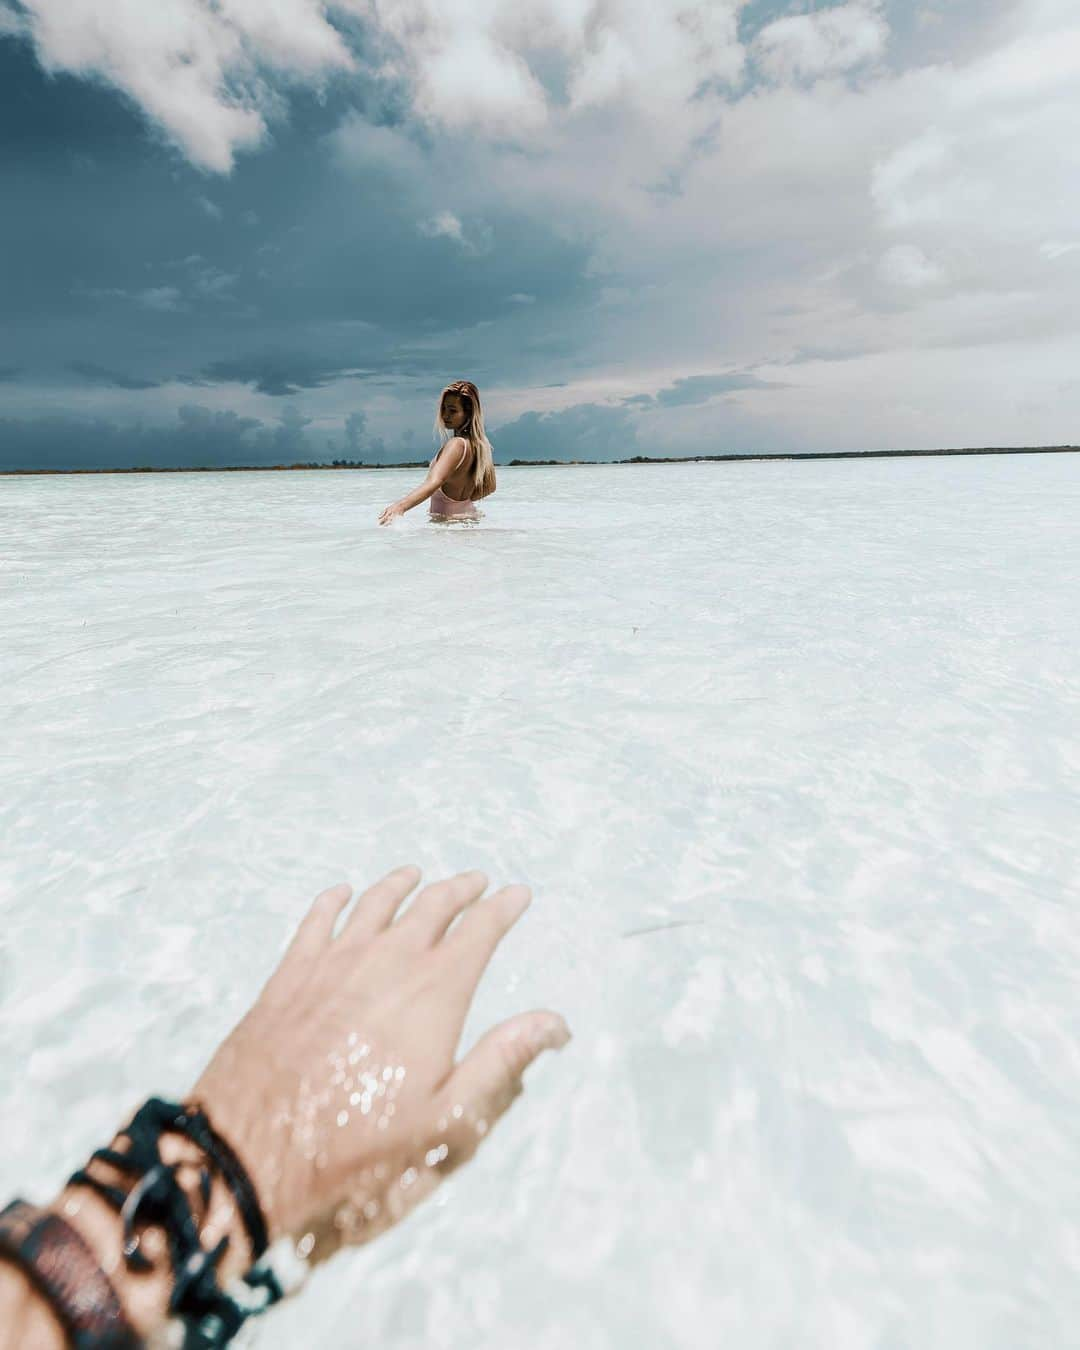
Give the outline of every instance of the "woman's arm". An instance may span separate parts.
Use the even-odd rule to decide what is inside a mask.
[[[422,484],[386,508],[380,516],[379,523],[384,524],[430,498],[442,485],[453,472],[455,448],[463,438],[455,437],[448,441],[430,467],[427,475]]]

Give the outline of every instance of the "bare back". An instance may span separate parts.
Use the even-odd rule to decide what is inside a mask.
[[[442,485],[443,494],[452,500],[459,501],[477,500],[491,493],[478,492],[475,488],[473,481],[476,463],[476,454],[470,442],[465,437],[454,437],[448,442],[444,452],[448,452],[455,467]]]

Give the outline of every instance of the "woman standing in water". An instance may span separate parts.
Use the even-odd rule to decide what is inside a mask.
[[[492,447],[486,436],[481,401],[477,387],[470,381],[457,381],[448,385],[441,394],[436,417],[435,429],[443,444],[430,463],[427,476],[421,485],[384,509],[379,519],[379,524],[388,524],[406,511],[430,498],[430,520],[479,520],[482,514],[475,505],[476,501],[495,492],[496,484]]]

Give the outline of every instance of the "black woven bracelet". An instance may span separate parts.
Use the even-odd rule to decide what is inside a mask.
[[[151,1097],[139,1110],[121,1134],[131,1141],[128,1154],[105,1148],[95,1151],[91,1158],[107,1164],[132,1177],[145,1177],[151,1166],[158,1164],[157,1141],[162,1133],[178,1134],[188,1139],[206,1155],[211,1167],[221,1175],[236,1203],[252,1249],[252,1262],[257,1261],[269,1245],[265,1220],[255,1189],[234,1150],[213,1128],[204,1112],[196,1105],[182,1105]],[[72,1174],[69,1184],[90,1186],[117,1211],[123,1211],[128,1199],[128,1191],[99,1182],[82,1169]],[[135,1260],[134,1266],[141,1269],[141,1262]]]
[[[177,1107],[152,1098],[149,1104],[168,1112],[175,1112],[169,1127],[182,1134],[206,1153],[217,1168],[236,1202],[252,1248],[252,1264],[260,1258],[268,1246],[268,1234],[265,1220],[257,1194],[244,1166],[231,1146],[213,1127],[205,1113],[197,1103]]]
[[[248,1291],[240,1303],[218,1286],[218,1271],[230,1239],[225,1235],[212,1250],[203,1248],[198,1230],[210,1200],[214,1175],[220,1175],[235,1200],[253,1252],[253,1267],[266,1250],[269,1236],[255,1189],[234,1150],[214,1129],[198,1104],[181,1105],[154,1098],[147,1101],[119,1134],[129,1145],[125,1152],[113,1147],[95,1150],[87,1167],[73,1173],[67,1184],[91,1189],[119,1214],[123,1224],[122,1251],[127,1266],[134,1271],[149,1271],[153,1265],[142,1250],[143,1229],[159,1228],[165,1237],[173,1282],[168,1311],[183,1320],[185,1350],[216,1350],[233,1336],[245,1320],[282,1296],[284,1291],[272,1273],[249,1271]],[[194,1144],[204,1156],[198,1170],[197,1199],[182,1188],[177,1176],[184,1164],[163,1162],[158,1145],[163,1134],[180,1135]],[[95,1162],[113,1169],[127,1185],[106,1181],[87,1169]]]
[[[0,1212],[0,1254],[19,1266],[52,1309],[74,1350],[137,1350],[141,1343],[129,1324],[119,1300],[98,1259],[79,1233],[60,1216],[17,1199]]]

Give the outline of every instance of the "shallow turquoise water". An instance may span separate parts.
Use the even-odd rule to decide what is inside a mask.
[[[415,471],[29,478],[0,481],[0,672],[5,692],[0,768],[1,1191],[43,1197],[149,1091],[181,1093],[258,989],[310,897],[340,878],[360,887],[399,862],[417,860],[429,880],[470,866],[534,887],[534,908],[501,949],[477,999],[464,1042],[518,1008],[555,1006],[576,1031],[571,1047],[531,1069],[528,1090],[475,1160],[396,1232],[322,1271],[305,1295],[259,1328],[259,1346],[560,1349],[812,1346],[984,1350],[1068,1345],[1080,1313],[1080,925],[1077,921],[1079,460],[1066,455],[888,461],[507,469],[477,528],[430,526],[418,509],[391,530],[375,527],[380,507],[417,481]]]

